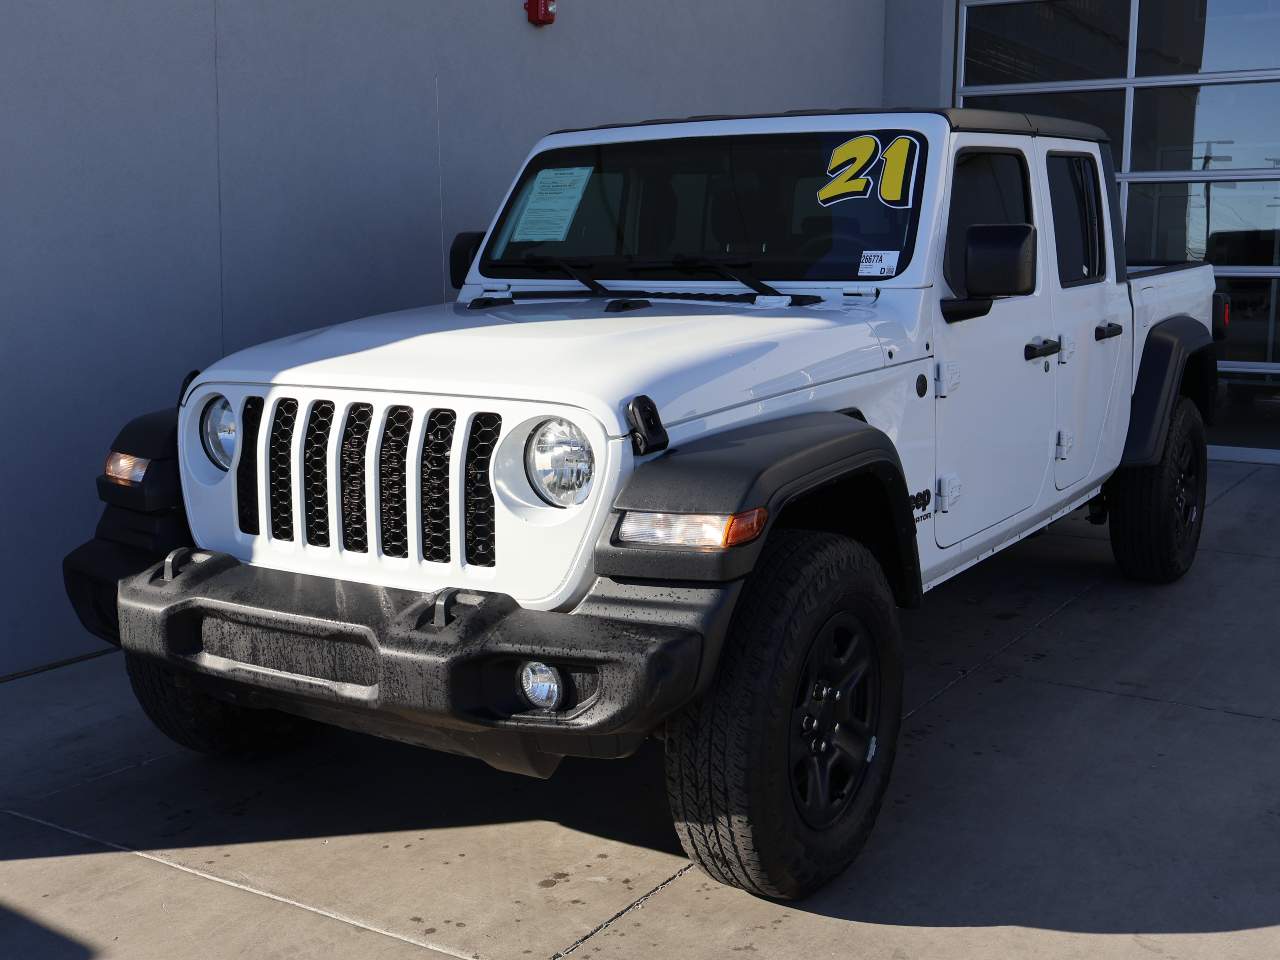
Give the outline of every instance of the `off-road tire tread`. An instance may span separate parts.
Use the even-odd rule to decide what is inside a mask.
[[[307,725],[305,721],[275,711],[246,708],[212,697],[189,685],[179,685],[175,674],[159,663],[135,654],[125,653],[126,668],[133,691],[145,714],[159,730],[179,745],[201,753],[222,756],[272,752],[294,744],[302,737]]]
[[[677,834],[688,856],[713,879],[763,897],[785,899],[794,894],[775,885],[764,868],[755,835],[742,812],[749,787],[749,760],[741,739],[730,735],[742,727],[758,704],[743,702],[736,692],[744,688],[743,677],[750,675],[771,675],[786,652],[781,636],[793,610],[810,607],[835,581],[862,577],[884,604],[893,607],[892,593],[877,560],[866,548],[850,539],[822,532],[787,530],[774,532],[742,594],[712,688],[666,725],[666,776],[669,801]],[[881,806],[878,797],[869,817],[864,820],[857,846],[863,845]]]
[[[1203,444],[1204,428],[1199,410],[1192,400],[1182,397],[1173,409],[1161,460],[1152,466],[1122,468],[1107,482],[1107,495],[1109,534],[1114,557],[1123,574],[1133,580],[1159,584],[1170,583],[1181,577],[1189,567],[1180,564],[1173,548],[1173,513],[1161,501],[1174,479],[1172,475],[1177,469],[1171,452],[1177,448],[1178,438],[1189,431],[1197,431]]]

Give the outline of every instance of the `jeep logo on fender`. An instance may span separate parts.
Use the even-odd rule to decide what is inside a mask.
[[[910,502],[913,512],[927,510],[932,500],[932,491],[927,488],[910,496]]]

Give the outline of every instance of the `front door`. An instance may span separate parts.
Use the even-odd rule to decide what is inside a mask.
[[[1037,286],[1031,295],[996,299],[986,315],[948,323],[937,317],[935,352],[939,370],[936,406],[938,485],[934,525],[938,546],[949,547],[1033,506],[1046,482],[1053,451],[1054,383],[1057,366],[1052,357],[1026,359],[1025,346],[1052,339],[1054,333],[1048,293],[1043,245],[1037,237]],[[956,141],[941,296],[965,297],[965,246],[968,227],[979,224],[1038,223],[1044,216],[1030,186],[1030,161],[1019,138],[958,135]]]

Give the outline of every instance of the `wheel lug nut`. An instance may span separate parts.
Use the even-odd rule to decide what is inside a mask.
[[[825,753],[829,746],[826,740],[821,740],[819,743],[818,753]]]
[[[840,702],[842,695],[841,691],[837,690],[834,693],[834,702]]]
[[[836,733],[840,731],[840,726],[839,722],[834,722],[833,724],[832,733]]]
[[[820,683],[815,685],[812,695],[814,699],[819,701],[823,700],[826,694],[826,688]]]
[[[811,715],[806,715],[802,718],[801,725],[803,731],[807,732],[813,729],[816,721]]]
[[[817,738],[816,738],[811,741],[810,746],[812,752],[816,754],[822,752],[824,742]]]

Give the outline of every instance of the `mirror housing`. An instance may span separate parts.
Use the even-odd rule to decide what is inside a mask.
[[[456,289],[461,289],[465,284],[467,276],[483,241],[485,233],[481,232],[461,232],[455,238],[451,246],[449,256],[449,269],[451,285]]]
[[[965,279],[968,298],[989,298],[1026,295],[1034,293],[1036,281],[1036,231],[1032,224],[982,224],[969,227],[966,239],[966,258]]]

